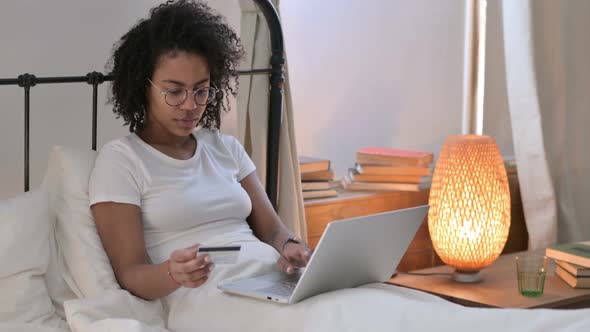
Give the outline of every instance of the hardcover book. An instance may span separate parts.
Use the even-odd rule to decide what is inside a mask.
[[[321,190],[326,190],[331,189],[331,186],[329,181],[311,181],[309,182],[303,182],[301,183],[303,192],[304,191]]]
[[[322,190],[304,191],[303,194],[303,199],[320,198],[336,197],[338,196],[338,192],[336,190],[332,189],[327,189],[329,190]]]
[[[576,277],[590,277],[590,268],[588,268],[575,264],[559,260],[555,260],[556,264]]]
[[[330,169],[330,160],[326,159],[312,157],[304,156],[299,156],[299,164],[301,173],[305,173],[321,171],[326,171]]]
[[[334,173],[333,171],[329,169],[330,170],[319,171],[313,172],[301,173],[301,181],[329,181],[333,179],[334,177]]]
[[[423,176],[415,175],[390,175],[368,174],[363,174],[358,172],[355,168],[350,168],[348,174],[351,179],[356,182],[378,182],[401,183],[412,183],[417,184],[430,182],[432,178]]]
[[[569,285],[574,288],[590,288],[590,277],[576,277],[561,267],[561,266],[557,265],[556,268],[556,275],[557,275]]]
[[[348,175],[342,179],[342,185],[345,190],[374,191],[418,191],[429,187],[430,183],[426,184],[399,183],[373,182],[361,182],[353,181]]]
[[[566,262],[576,264],[581,266],[590,268],[590,241],[582,242],[562,244],[550,247],[546,249],[546,255],[547,257]]]
[[[413,166],[426,166],[433,162],[433,153],[420,151],[387,148],[375,147],[366,147],[357,151],[356,158],[357,163],[364,164],[370,164],[390,166],[400,165]]]
[[[430,175],[431,171],[430,167],[406,166],[385,166],[366,164],[360,164],[356,163],[355,167],[358,172],[362,174],[381,175],[401,175],[426,176]]]

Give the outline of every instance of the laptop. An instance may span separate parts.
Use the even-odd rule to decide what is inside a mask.
[[[418,207],[336,221],[328,224],[306,267],[297,269],[295,273],[289,275],[279,271],[262,276],[233,280],[220,281],[218,288],[226,292],[286,304],[292,304],[315,295],[335,290],[355,287],[371,283],[387,281],[394,274],[396,268],[425,217],[429,207],[426,205]]]

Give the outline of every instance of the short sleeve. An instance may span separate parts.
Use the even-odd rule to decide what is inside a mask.
[[[116,142],[105,145],[98,154],[89,182],[89,202],[90,206],[97,203],[106,202],[126,203],[141,206],[141,186],[142,182],[137,171],[137,160],[133,159],[134,154],[130,153],[123,144]]]
[[[223,140],[225,144],[231,152],[238,166],[238,170],[237,179],[238,182],[242,180],[257,169],[255,165],[239,141],[235,137],[228,135],[222,135]]]

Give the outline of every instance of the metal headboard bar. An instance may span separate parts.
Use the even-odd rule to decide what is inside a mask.
[[[285,61],[282,29],[278,13],[273,5],[272,0],[254,0],[261,10],[266,20],[270,32],[271,50],[271,57],[270,62],[272,72],[270,78],[270,108],[268,123],[267,150],[267,160],[266,191],[272,205],[277,211],[278,203],[279,149],[280,129],[283,112],[283,99],[284,67]]]
[[[92,73],[90,73],[85,76],[69,76],[47,77],[35,77],[35,84],[44,84],[67,83],[79,83],[88,82],[88,75]],[[255,75],[268,74],[272,73],[272,69],[255,69],[251,70],[245,70],[239,71],[239,75]],[[0,78],[0,85],[18,85],[21,76],[31,75],[29,74],[24,74],[19,76],[19,78]],[[104,81],[112,81],[112,76],[108,75],[100,74],[104,76]]]
[[[25,163],[26,167],[25,178],[25,191],[29,191],[29,165],[30,161],[29,154],[29,148],[30,142],[28,133],[30,126],[30,86],[26,85],[28,86],[24,86],[24,90],[25,94],[24,95],[25,103],[24,107],[25,107],[24,123],[26,135],[25,136]],[[21,86],[21,84],[18,85]]]

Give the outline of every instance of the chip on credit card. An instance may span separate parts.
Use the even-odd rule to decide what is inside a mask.
[[[238,246],[207,246],[199,247],[198,251],[198,255],[202,255],[206,254],[209,255],[213,263],[217,264],[232,264],[236,263],[242,246],[236,245]]]

